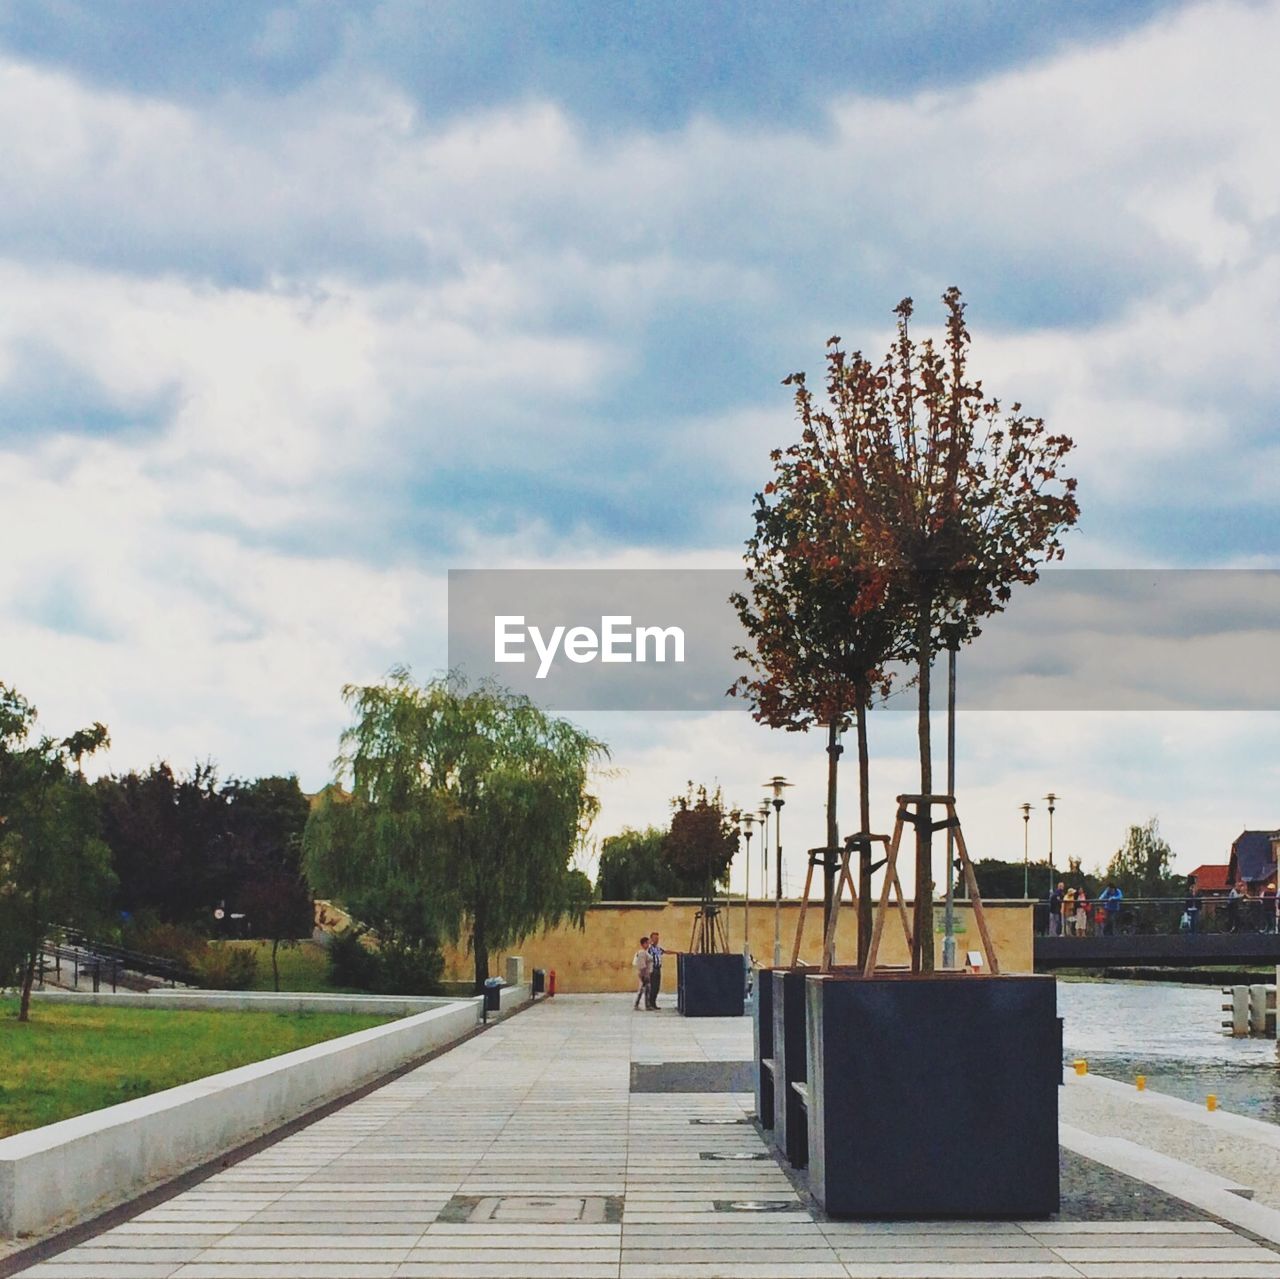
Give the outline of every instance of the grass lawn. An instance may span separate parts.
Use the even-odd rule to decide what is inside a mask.
[[[351,987],[334,986],[329,983],[327,956],[324,947],[308,939],[288,948],[282,945],[278,953],[281,992],[363,993]],[[255,980],[249,989],[263,991],[274,990],[271,963],[271,943],[267,941],[229,941],[228,946],[252,951],[257,955],[258,963]]]
[[[392,1019],[376,1016],[345,1014],[151,1010],[33,1003],[30,1023],[17,1023],[17,999],[0,997],[0,1138],[376,1025]]]

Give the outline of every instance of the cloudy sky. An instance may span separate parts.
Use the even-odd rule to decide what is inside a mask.
[[[0,676],[35,700],[52,729],[108,721],[112,770],[213,757],[225,775],[296,771],[307,789],[325,783],[345,715],[338,690],[405,662],[425,678],[446,663],[444,574],[452,567],[732,567],[749,530],[751,497],[795,429],[782,376],[819,365],[826,337],[882,348],[895,301],[910,293],[927,319],[947,284],[963,287],[985,384],[1076,437],[1083,518],[1066,562],[1075,567],[1279,567],[1280,93],[1274,71],[1280,3],[1155,0],[856,4],[459,2],[267,5],[10,0],[0,18]],[[1021,856],[1020,802],[1058,791],[1057,853],[1104,861],[1129,824],[1158,813],[1183,868],[1221,859],[1242,825],[1280,826],[1280,715],[1026,712],[961,717],[959,795],[974,854]],[[586,716],[614,750],[598,834],[665,818],[666,800],[690,778],[720,781],[730,801],[755,804],[772,772],[793,777],[783,841],[795,855],[822,840],[822,743],[755,727],[740,714]],[[910,716],[879,714],[872,726],[879,825],[911,778]],[[1042,804],[1031,826],[1033,856],[1047,843]]]

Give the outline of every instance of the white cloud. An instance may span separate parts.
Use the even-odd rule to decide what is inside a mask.
[[[309,784],[321,780],[343,719],[337,687],[408,658],[424,673],[443,662],[441,532],[461,564],[654,562],[652,528],[602,527],[632,499],[661,525],[667,485],[705,477],[706,512],[669,563],[725,562],[749,530],[748,496],[790,428],[781,374],[816,360],[831,329],[877,350],[896,294],[915,290],[927,321],[936,288],[968,285],[986,381],[1077,437],[1086,509],[1134,510],[1168,501],[1265,501],[1275,461],[1278,151],[1273,49],[1280,43],[1280,4],[1213,3],[968,88],[894,101],[846,97],[819,131],[738,127],[703,118],[670,133],[593,133],[549,103],[530,102],[438,127],[399,94],[369,80],[330,81],[286,98],[230,96],[196,107],[102,89],[10,59],[0,64],[0,321],[0,397],[77,379],[125,425],[91,435],[72,409],[34,435],[0,425],[0,663],[59,723],[109,719],[118,767],[212,752],[235,770],[300,768]],[[1104,848],[1151,807],[1207,847],[1212,810],[1248,808],[1275,778],[1252,754],[1211,772],[1219,791],[1187,789],[1195,758],[1163,744],[1136,794],[1086,763],[1113,736],[1149,746],[1137,716],[1078,732],[1072,766],[1044,755],[1041,780],[1013,761],[1037,735],[1023,716],[991,736],[973,820],[988,847],[1006,842],[1005,814],[1031,784],[1090,796],[1082,840]],[[662,818],[667,795],[711,768],[746,789],[791,758],[806,777],[796,848],[821,839],[819,751],[727,716],[655,732],[651,747],[623,728],[632,781],[611,786],[605,825]],[[1087,540],[1072,562],[1122,562],[1132,549]],[[909,741],[894,732],[885,775],[909,784]],[[573,482],[598,496],[596,507],[538,494]],[[501,529],[482,522],[473,508],[488,493],[511,517]],[[697,373],[702,399],[673,411]],[[529,477],[522,491],[496,487],[513,470]]]

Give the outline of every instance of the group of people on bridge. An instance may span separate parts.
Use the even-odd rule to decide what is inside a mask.
[[[1185,897],[1132,898],[1126,907],[1123,890],[1111,880],[1092,903],[1083,885],[1069,887],[1060,880],[1049,895],[1047,903],[1047,925],[1043,915],[1038,924],[1050,936],[1104,936],[1135,932],[1171,932],[1195,933],[1206,929],[1217,932],[1280,932],[1280,903],[1274,881],[1252,894],[1233,885],[1228,893],[1198,893],[1194,877],[1188,877]]]
[[[1122,890],[1112,882],[1108,882],[1096,901],[1091,903],[1084,885],[1070,887],[1060,880],[1049,896],[1048,911],[1048,931],[1051,936],[1082,936],[1095,935],[1113,935],[1117,930],[1123,896]]]

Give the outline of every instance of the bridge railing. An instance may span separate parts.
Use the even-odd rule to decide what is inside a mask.
[[[1073,915],[1064,915],[1061,936],[1133,935],[1174,935],[1187,932],[1223,934],[1277,932],[1277,905],[1275,896],[1260,898],[1213,896],[1196,897],[1194,908],[1189,910],[1187,895],[1175,897],[1124,897],[1113,911],[1106,910],[1105,904],[1094,899],[1089,903],[1085,928],[1081,932]],[[1034,913],[1036,935],[1051,935],[1048,901],[1040,900]]]

